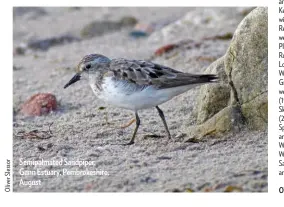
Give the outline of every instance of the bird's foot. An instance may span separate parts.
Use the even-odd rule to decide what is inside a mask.
[[[110,145],[114,145],[127,146],[135,144],[134,143],[134,141],[130,140],[132,141],[130,141],[127,143],[118,143],[112,144]]]
[[[131,140],[130,142],[122,144],[124,146],[133,145],[134,143],[135,142]]]

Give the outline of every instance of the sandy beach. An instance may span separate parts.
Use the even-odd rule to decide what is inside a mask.
[[[218,36],[225,36],[233,33],[250,8],[157,8],[49,8],[25,10],[14,9],[13,33],[14,49],[31,41],[66,35],[74,37],[73,41],[52,46],[45,50],[39,49],[27,48],[21,53],[14,51],[13,70],[13,154],[14,179],[13,188],[15,192],[219,192],[230,191],[253,192],[268,192],[268,170],[267,131],[260,131],[245,129],[238,133],[229,133],[220,138],[213,137],[197,142],[185,142],[188,138],[188,128],[196,124],[196,111],[199,86],[159,106],[164,111],[173,139],[168,140],[160,118],[154,108],[140,111],[141,124],[135,144],[130,146],[115,145],[129,141],[135,125],[123,129],[119,127],[134,118],[133,112],[108,105],[95,97],[87,81],[77,83],[64,90],[63,87],[75,73],[76,65],[85,54],[98,53],[112,58],[145,59],[185,72],[203,73],[210,64],[225,54],[230,42],[230,38],[211,38]],[[80,32],[84,26],[93,21],[100,22],[115,22],[126,16],[135,18],[139,23],[152,25],[153,31],[144,37],[132,37],[129,34],[134,27],[124,27],[89,38],[83,38]],[[73,165],[46,165],[37,167],[42,171],[85,171],[107,171],[107,175],[21,175],[20,171],[35,171],[35,167],[31,165],[21,165],[20,159],[27,161],[36,160],[75,160],[95,161],[88,167]],[[58,104],[57,109],[46,115],[38,116],[26,116],[21,113],[22,104],[36,93],[50,93],[55,96]],[[155,56],[155,51],[163,46],[184,41],[178,49],[164,55]],[[28,186],[21,184],[21,179],[27,181],[41,180],[41,185]],[[191,20],[186,28],[179,27],[179,21],[186,16]],[[41,138],[30,138],[26,135],[33,131],[41,134]],[[51,136],[44,137],[47,133]]]

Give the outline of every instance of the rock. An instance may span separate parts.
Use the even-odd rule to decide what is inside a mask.
[[[228,34],[233,33],[236,27],[243,17],[242,13],[238,10],[248,9],[246,8],[224,8],[221,7],[217,8],[190,8],[188,13],[183,17],[178,20],[174,23],[168,25],[159,30],[156,31],[150,35],[149,40],[151,42],[159,42],[163,41],[164,45],[170,42],[177,42],[189,38],[195,40],[199,40],[208,37],[208,35],[213,36],[218,36],[221,34]],[[229,35],[222,37],[226,39],[231,35]],[[210,31],[210,33],[207,32]]]
[[[163,55],[163,54],[168,52],[176,48],[177,47],[179,46],[175,44],[169,44],[164,46],[163,46],[157,49],[154,53],[154,55],[159,56]]]
[[[149,24],[137,23],[134,28],[129,34],[131,37],[145,37],[152,33],[154,30],[153,26]]]
[[[14,7],[13,10],[13,16],[14,18],[19,17],[21,17],[25,15],[28,15],[28,19],[34,19],[40,16],[46,15],[47,13],[43,8],[39,7]]]
[[[39,93],[34,95],[24,103],[21,109],[21,113],[25,115],[32,116],[39,116],[47,114],[52,111],[55,110],[56,110],[57,106],[56,97],[53,95],[49,93]]]
[[[48,38],[46,39],[37,40],[33,40],[29,42],[28,41],[27,47],[34,50],[45,50],[49,49],[49,48],[54,46],[59,45],[76,41],[80,41],[80,39],[76,37],[69,35],[60,35],[62,36]]]
[[[129,33],[130,38],[131,37],[138,38],[143,37],[147,37],[148,35],[148,33],[144,31],[136,30],[132,31]]]
[[[232,38],[233,34],[230,32],[220,35],[218,35],[210,37],[203,38],[203,40],[227,40]]]
[[[77,11],[82,9],[82,7],[68,7],[67,10],[73,12],[73,11]]]
[[[45,51],[49,49],[51,47],[67,43],[70,43],[76,41],[80,41],[80,39],[71,35],[62,35],[60,36],[59,36],[43,39],[36,40],[32,40],[27,43],[22,43],[16,46],[13,51],[13,55],[25,55],[27,51],[34,50],[40,50]]]
[[[268,13],[267,8],[260,7],[253,10],[239,25],[234,35],[226,55],[225,64],[225,70],[228,77],[231,82],[233,95],[231,97],[231,103],[238,102],[242,107],[242,111],[250,127],[254,129],[263,129],[267,128],[267,117],[268,117],[267,110],[267,106],[268,102],[267,98],[268,86]],[[256,117],[263,117],[260,119]]]
[[[26,48],[21,46],[16,46],[13,51],[13,55],[16,55],[14,56],[19,55],[24,55],[26,51]]]
[[[254,129],[262,130],[267,128],[268,120],[268,102],[267,98],[268,96],[268,92],[264,92],[264,93],[257,96],[253,99],[241,105],[242,114],[243,114],[246,119],[248,126]]]
[[[220,84],[208,84],[201,87],[197,105],[198,107],[197,123],[200,124],[207,120],[227,106],[230,98],[230,87],[228,83],[228,79],[226,74],[225,72],[224,57],[226,56],[224,56],[213,63],[206,69],[205,73],[208,74],[217,74],[219,78]]]
[[[23,67],[19,66],[17,66],[13,65],[13,71],[17,71],[23,69]]]
[[[242,104],[250,101],[267,90],[268,84],[268,31],[268,17],[267,8],[257,8],[250,13],[240,24],[237,29],[232,40],[226,55],[225,64],[225,70],[227,75],[234,85],[240,104]]]
[[[202,123],[213,116],[227,106],[230,98],[230,89],[228,85],[229,84],[219,84],[211,85],[209,84],[201,88],[201,94],[199,97],[199,102],[204,104],[196,104],[200,107],[198,107],[198,112],[197,123],[200,124]]]
[[[242,21],[237,28],[226,54],[213,63],[207,68],[206,73],[210,73],[217,74],[220,78],[220,82],[216,84],[202,86],[198,100],[198,107],[197,122],[199,125],[190,129],[192,137],[200,137],[210,134],[218,135],[236,129],[241,129],[244,123],[252,130],[267,130],[268,108],[268,24],[267,20],[268,16],[267,8],[259,7],[250,12]]]
[[[123,17],[122,17],[120,21],[119,21],[122,26],[127,26],[131,27],[136,24],[137,24],[138,21],[137,20],[135,17],[127,16]]]
[[[121,20],[117,21],[95,21],[88,24],[84,27],[83,28],[80,33],[82,38],[92,38],[92,37],[104,35],[104,34],[116,31],[126,27],[130,27],[134,26],[137,22],[137,20],[133,17],[123,17]]]
[[[213,136],[217,137],[223,135],[223,134],[231,131],[238,132],[242,129],[244,122],[243,116],[239,107],[240,106],[232,106],[232,105],[226,107],[202,124],[195,126],[191,127],[189,130],[188,136],[189,136],[191,140],[193,138],[200,139],[206,136]]]
[[[81,31],[80,33],[82,38],[90,38],[96,36],[101,36],[101,35],[121,29],[121,25],[119,22],[105,21],[94,21],[96,22],[91,22],[91,23],[86,25]]]

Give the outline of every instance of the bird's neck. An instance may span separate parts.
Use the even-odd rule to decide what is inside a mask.
[[[102,88],[103,76],[104,74],[100,72],[95,72],[97,73],[89,74],[89,83],[92,89],[96,96],[99,96],[100,92],[101,94]]]

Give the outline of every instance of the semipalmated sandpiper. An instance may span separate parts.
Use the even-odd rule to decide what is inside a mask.
[[[141,60],[114,59],[110,59],[105,56],[98,54],[91,54],[84,57],[79,63],[77,67],[77,72],[75,75],[64,87],[65,88],[85,77],[89,80],[89,83],[93,91],[98,98],[103,100],[107,103],[118,107],[134,111],[135,112],[136,126],[131,139],[126,145],[133,144],[138,129],[140,124],[140,119],[138,115],[138,110],[154,107],[156,108],[166,130],[169,139],[171,135],[169,131],[163,111],[157,106],[183,93],[196,86],[207,83],[214,82],[218,79],[216,75],[210,74],[196,74],[184,73],[165,66],[150,62]]]

